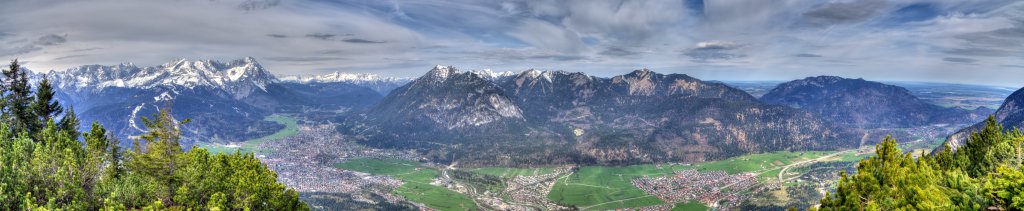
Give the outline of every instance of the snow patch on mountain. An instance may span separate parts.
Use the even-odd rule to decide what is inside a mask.
[[[128,123],[130,127],[137,130],[141,132],[145,132],[146,131],[140,128],[139,128],[137,123],[136,122],[138,112],[146,105],[145,103],[141,103],[141,104],[135,107],[132,111],[130,117],[129,115]]]
[[[376,74],[368,73],[356,73],[335,72],[321,75],[307,75],[303,76],[297,75],[291,75],[279,76],[280,81],[305,84],[316,83],[349,83],[370,88],[382,95],[386,95],[392,90],[406,84],[412,80],[411,78],[391,77],[383,77]]]
[[[423,76],[416,80],[423,80],[428,81],[439,82],[437,83],[443,82],[453,75],[462,73],[461,71],[452,66],[447,66],[437,65]]]
[[[482,69],[484,70],[480,70],[472,71],[472,73],[476,74],[481,77],[486,79],[495,80],[507,77],[512,77],[517,75],[517,73],[512,71],[496,72],[490,69]]]
[[[548,82],[552,82],[552,76],[553,72],[551,71],[543,71],[535,69],[529,69],[520,74],[522,75],[532,79],[541,78]]]
[[[181,87],[189,89],[200,88],[212,88],[225,90],[237,98],[245,97],[254,92],[260,91],[265,92],[268,85],[279,80],[267,71],[253,57],[247,57],[243,59],[226,62],[210,60],[201,60],[191,61],[184,59],[179,59],[154,67],[139,67],[131,63],[124,63],[110,66],[98,65],[88,65],[76,67],[63,71],[50,71],[48,74],[56,86],[64,90],[83,91],[98,91],[110,87],[149,89],[159,87]]]
[[[406,78],[392,77],[382,77],[376,74],[368,73],[355,73],[333,72],[321,75],[308,75],[304,76],[294,75],[287,75],[279,77],[281,81],[303,83],[318,83],[341,82],[350,82],[352,83],[378,81],[406,81],[411,79]]]

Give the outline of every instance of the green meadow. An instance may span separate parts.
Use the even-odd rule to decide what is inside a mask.
[[[451,190],[441,187],[432,185],[413,182],[408,182],[399,187],[393,192],[415,202],[421,203],[433,209],[444,211],[453,211],[476,210],[476,205],[471,198]]]
[[[204,143],[198,144],[199,147],[207,149],[210,153],[232,153],[239,151],[243,153],[256,152],[264,153],[269,152],[265,149],[259,149],[258,146],[265,142],[279,140],[291,136],[296,135],[299,131],[296,119],[285,115],[277,114],[266,116],[265,120],[274,122],[285,125],[286,127],[273,134],[258,138],[249,140],[243,142],[237,147],[227,147],[226,145],[211,143]]]
[[[507,178],[521,176],[533,176],[547,174],[554,172],[554,168],[549,167],[533,168],[514,168],[492,167],[486,167],[470,170],[477,173],[492,175]]]
[[[692,169],[700,171],[724,171],[730,174],[749,172],[759,173],[762,181],[775,178],[782,167],[796,162],[818,158],[834,152],[812,152],[776,152],[741,156],[725,160],[691,164],[675,164],[616,166],[585,166],[572,173],[561,175],[547,196],[550,201],[567,206],[574,206],[582,210],[608,210],[659,205],[667,203],[631,185],[632,179],[645,176],[656,177],[672,175],[674,171]],[[429,185],[431,181],[440,175],[439,170],[424,166],[417,162],[402,160],[384,160],[368,159],[354,159],[335,165],[339,168],[379,175],[387,175],[407,182],[394,191],[395,193],[438,210],[463,210],[476,208],[472,199],[465,195],[437,186]],[[471,172],[497,176],[505,178],[546,174],[555,172],[553,167],[525,168],[486,167],[467,170]],[[674,210],[707,210],[707,206],[698,202],[676,203]],[[851,153],[835,156],[837,160],[855,158]]]
[[[476,205],[470,197],[454,191],[439,186],[431,185],[429,183],[439,176],[439,170],[424,166],[417,162],[404,160],[385,160],[366,158],[348,160],[348,161],[336,164],[336,167],[343,169],[368,173],[376,175],[385,175],[390,176],[405,182],[406,183],[394,190],[394,193],[402,196],[412,201],[423,204],[433,209],[446,211],[465,210],[476,210]]]
[[[674,211],[706,211],[710,209],[705,205],[699,202],[686,202],[684,203],[679,203],[675,204],[675,207],[671,210]]]

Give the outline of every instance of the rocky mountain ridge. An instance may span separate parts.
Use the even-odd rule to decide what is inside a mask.
[[[991,110],[985,109],[968,110],[959,108],[947,108],[928,103],[918,98],[905,88],[893,85],[859,79],[851,79],[833,76],[817,76],[792,81],[780,84],[765,94],[760,98],[763,102],[799,108],[816,113],[837,123],[856,128],[905,128],[936,124],[967,124],[979,121]]]
[[[1002,125],[1005,130],[1011,130],[1015,129],[1019,130],[1024,129],[1024,88],[1022,88],[1009,95],[1002,105],[992,115],[996,122]],[[938,148],[932,151],[937,152],[944,149],[947,144],[949,146],[954,150],[963,144],[969,138],[971,133],[981,130],[985,127],[985,121],[979,121],[979,122],[963,129],[951,135],[946,139],[945,143]]]
[[[785,150],[833,149],[858,146],[860,134],[835,126],[811,113],[783,106],[766,105],[743,91],[718,83],[710,83],[681,74],[661,74],[645,69],[609,78],[559,71],[526,70],[516,75],[490,80],[478,73],[460,71],[452,67],[438,66],[412,82],[395,90],[368,111],[348,119],[343,130],[367,145],[390,148],[415,149],[434,160],[456,162],[466,165],[545,165],[565,163],[621,164],[665,161],[680,161],[691,162],[717,159],[746,153]]]

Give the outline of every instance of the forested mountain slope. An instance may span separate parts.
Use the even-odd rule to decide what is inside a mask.
[[[568,72],[528,70],[513,76],[490,77],[474,72],[464,72],[451,67],[438,66],[423,76],[392,92],[382,101],[367,112],[348,119],[344,130],[368,145],[393,148],[416,149],[433,159],[472,165],[492,164],[509,165],[558,164],[564,163],[619,164],[664,161],[701,161],[756,152],[784,150],[821,150],[858,146],[861,133],[835,126],[814,114],[783,106],[766,105],[744,92],[719,83],[709,83],[681,74],[659,74],[649,70],[637,70],[625,75],[603,78]]]

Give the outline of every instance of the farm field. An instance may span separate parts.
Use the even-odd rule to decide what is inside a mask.
[[[470,197],[443,187],[432,185],[430,183],[439,176],[439,170],[424,166],[416,162],[404,160],[383,160],[367,158],[348,160],[342,163],[336,164],[336,167],[343,169],[379,175],[387,175],[406,182],[393,191],[396,194],[415,202],[421,203],[433,209],[446,211],[451,210],[472,210],[476,209],[476,205]]]
[[[583,166],[573,172],[561,173],[545,197],[550,201],[563,206],[573,206],[581,210],[608,210],[663,205],[668,203],[645,192],[633,184],[633,179],[644,177],[660,177],[674,175],[677,170],[696,170],[702,172],[722,171],[730,174],[757,173],[760,182],[775,181],[783,167],[799,162],[811,160],[835,153],[826,151],[806,151],[804,152],[777,152],[747,155],[719,161],[691,164],[656,164],[621,166]],[[407,182],[392,192],[437,210],[463,210],[476,208],[472,196],[459,193],[440,186],[430,185],[431,181],[442,175],[441,170],[426,166],[414,161],[400,160],[384,160],[365,158],[359,158],[336,164],[338,168],[378,175],[386,175]],[[521,176],[534,176],[558,172],[556,167],[522,168],[485,167],[464,170],[474,173],[497,176],[505,180]],[[676,203],[674,210],[707,210],[708,206],[698,202]],[[821,161],[834,161],[860,159],[852,151],[835,155]],[[786,175],[799,175],[804,168],[790,168]],[[796,184],[782,183],[788,187]],[[487,188],[477,186],[478,190]],[[490,190],[495,193],[501,190]]]
[[[443,211],[451,211],[474,210],[476,209],[476,205],[471,198],[456,192],[442,187],[414,182],[408,182],[397,188],[394,192],[410,200],[424,204],[431,208]]]
[[[724,171],[730,174],[745,172],[764,171],[769,171],[774,168],[788,165],[795,162],[812,159],[826,155],[833,152],[810,151],[805,152],[778,152],[759,154],[745,155],[720,161],[716,161],[704,163],[694,164],[694,168],[700,171]]]
[[[502,177],[529,176],[533,176],[552,173],[554,168],[547,167],[535,168],[516,168],[494,167],[486,167],[470,170],[477,173],[492,175]]]
[[[213,153],[234,153],[235,151],[239,151],[243,153],[256,152],[266,152],[267,149],[260,149],[258,146],[264,142],[278,140],[291,136],[296,135],[299,131],[296,119],[285,115],[277,114],[266,116],[265,120],[275,122],[287,126],[276,133],[259,138],[249,140],[231,145],[227,145],[211,143],[204,143],[198,144],[199,147],[204,148]]]
[[[707,206],[698,202],[688,202],[684,203],[679,203],[675,204],[675,207],[671,210],[674,211],[704,211],[709,210]]]
[[[599,210],[637,207],[664,204],[664,202],[646,193],[632,185],[631,180],[642,176],[656,177],[669,175],[678,170],[694,169],[702,172],[713,171],[724,171],[730,174],[749,172],[761,173],[759,177],[761,182],[776,178],[782,167],[797,162],[818,158],[835,152],[817,151],[807,151],[805,152],[778,152],[747,155],[720,161],[692,164],[688,165],[684,164],[641,165],[619,167],[603,167],[593,166],[583,167],[574,173],[561,177],[548,195],[548,199],[560,204],[573,205],[585,210]]]
[[[635,166],[615,167],[589,166],[581,168],[575,172],[564,176],[557,181],[552,190],[548,195],[548,199],[561,204],[574,205],[584,209],[607,209],[626,208],[663,204],[666,203],[640,190],[631,183],[632,179],[644,176],[662,176],[670,174],[675,170],[680,170],[689,168],[688,166],[678,165],[634,165]]]
[[[337,164],[336,167],[349,170],[368,173],[378,175],[386,175],[408,182],[412,182],[429,184],[435,178],[440,174],[438,170],[422,166],[418,163],[412,161],[400,160],[382,160],[365,158],[355,159],[345,162]]]

